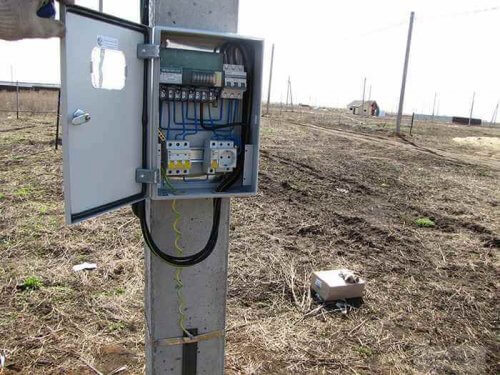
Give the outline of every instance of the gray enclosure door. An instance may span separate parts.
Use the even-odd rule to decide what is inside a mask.
[[[146,27],[77,7],[68,7],[61,14],[67,30],[66,38],[62,40],[61,57],[62,121],[64,132],[63,144],[64,150],[64,187],[67,223],[75,223],[134,202],[144,199],[146,188],[135,181],[136,169],[145,167],[145,133],[147,118],[143,113],[147,105],[145,100],[147,76],[147,63],[137,57],[137,46],[146,42],[149,32]]]

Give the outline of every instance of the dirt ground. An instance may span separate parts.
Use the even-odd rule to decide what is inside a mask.
[[[498,374],[498,301],[497,296],[500,237],[499,150],[474,142],[457,143],[454,138],[481,137],[500,138],[500,129],[417,122],[410,137],[407,125],[402,139],[393,135],[394,119],[358,119],[342,111],[311,111],[281,114],[275,109],[271,117],[263,119],[260,194],[254,198],[233,200],[232,211],[226,374]],[[119,374],[141,374],[144,370],[143,274],[142,240],[138,222],[127,208],[74,227],[66,227],[63,220],[61,151],[53,151],[53,117],[31,117],[20,120],[0,118],[0,353],[7,357],[3,374],[107,374],[125,365],[127,370]],[[321,306],[311,299],[308,280],[312,271],[344,267],[352,269],[368,280],[364,302],[344,313],[334,306]],[[74,273],[71,266],[86,261],[99,263],[95,272]],[[428,217],[436,224],[432,227],[418,227],[416,220]]]

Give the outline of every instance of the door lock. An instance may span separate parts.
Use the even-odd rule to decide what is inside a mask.
[[[79,109],[75,111],[73,115],[72,122],[73,125],[82,125],[90,121],[91,119],[91,117],[89,113],[87,113],[80,109]]]

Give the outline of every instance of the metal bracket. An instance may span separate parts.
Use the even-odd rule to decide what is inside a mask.
[[[156,184],[160,183],[160,175],[159,170],[155,169],[154,170],[150,169],[137,169],[136,172],[136,182],[139,183],[152,184]]]
[[[223,337],[225,333],[224,330],[219,330],[211,332],[190,337],[183,337],[163,339],[156,340],[155,344],[160,347],[176,346],[190,344],[217,339]]]
[[[160,58],[160,47],[159,45],[151,44],[139,44],[137,50],[137,54],[138,58],[143,59],[155,59]]]
[[[253,182],[253,174],[254,172],[252,166],[253,166],[255,149],[254,145],[247,144],[249,145],[245,145],[245,157],[244,161],[243,182],[243,186],[251,186]]]

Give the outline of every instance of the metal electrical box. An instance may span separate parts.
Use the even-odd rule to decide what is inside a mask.
[[[163,27],[150,28],[77,6],[63,7],[62,16],[67,31],[66,38],[61,41],[61,73],[64,161],[64,184],[67,222],[74,223],[141,200],[216,198],[254,195],[257,191],[263,50],[263,41],[231,34]]]

